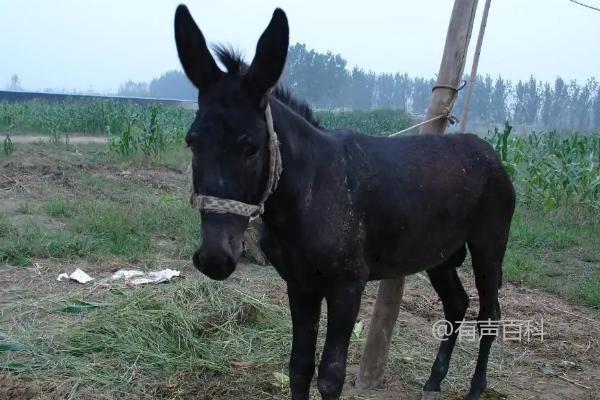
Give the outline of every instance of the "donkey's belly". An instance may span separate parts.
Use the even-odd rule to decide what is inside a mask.
[[[468,227],[466,220],[450,220],[442,223],[435,221],[425,221],[421,223],[402,225],[403,224],[394,225],[392,221],[368,235],[364,247],[365,260],[369,268],[369,280],[394,278],[412,274],[432,268],[444,262],[463,246],[467,239]]]

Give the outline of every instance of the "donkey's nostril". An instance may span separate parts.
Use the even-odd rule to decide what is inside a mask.
[[[206,251],[201,248],[195,252],[192,258],[194,266],[200,271],[208,275],[213,275],[217,271],[224,269],[234,268],[236,264],[235,258],[233,256],[229,251]]]
[[[219,280],[223,280],[230,276],[234,270],[236,265],[236,259],[228,252],[222,251],[210,252],[199,250],[193,254],[193,261],[194,265],[198,270],[212,279]]]

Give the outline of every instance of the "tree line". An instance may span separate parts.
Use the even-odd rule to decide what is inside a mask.
[[[346,61],[341,55],[330,52],[322,53],[308,48],[303,43],[290,46],[286,70],[282,80],[298,97],[304,99],[317,109],[345,110],[399,109],[418,115],[425,114],[435,80],[421,77],[411,77],[404,73],[376,73],[356,67],[349,69]],[[475,81],[473,101],[470,117],[470,121],[488,124],[499,124],[509,120],[515,124],[544,128],[565,128],[586,131],[600,128],[600,84],[592,77],[583,84],[576,81],[565,82],[560,76],[553,82],[538,81],[533,75],[529,80],[512,82],[499,76],[495,77],[478,75]],[[119,90],[120,95],[186,99],[195,100],[196,91],[181,71],[169,71],[148,84],[130,81],[122,85]],[[464,97],[461,92],[455,106],[455,114],[460,117],[464,104]]]

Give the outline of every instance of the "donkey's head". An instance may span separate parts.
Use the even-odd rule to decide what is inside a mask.
[[[269,168],[268,132],[265,117],[268,92],[278,81],[285,65],[289,39],[289,32],[286,14],[280,9],[276,9],[268,26],[258,41],[255,57],[248,68],[241,64],[227,66],[229,71],[225,74],[217,65],[207,46],[205,39],[185,6],[181,4],[177,9],[175,17],[175,36],[179,57],[186,75],[199,90],[197,115],[186,137],[187,144],[192,151],[193,190],[196,194],[234,200],[251,204],[258,204],[267,184]],[[202,244],[193,257],[194,266],[211,278],[221,280],[227,278],[234,270],[242,250],[242,236],[248,225],[249,217],[227,213],[213,213],[202,210]]]

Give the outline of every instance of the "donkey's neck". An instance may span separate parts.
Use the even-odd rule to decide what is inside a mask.
[[[280,147],[283,169],[277,189],[265,205],[265,211],[263,218],[268,227],[276,231],[283,230],[288,227],[302,211],[301,209],[304,196],[309,191],[315,176],[321,167],[318,160],[326,158],[326,154],[332,147],[332,141],[323,131],[313,125],[304,118],[275,97],[271,97],[270,104],[276,133],[280,142]]]

